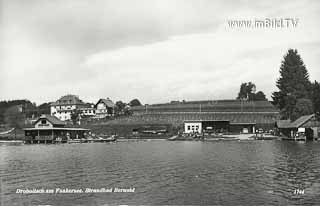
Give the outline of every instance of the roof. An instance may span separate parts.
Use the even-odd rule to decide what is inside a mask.
[[[38,119],[34,124],[35,124],[41,119],[47,119],[47,121],[48,121],[54,125],[63,125],[67,124],[63,121],[54,116],[46,114],[42,114],[44,115],[41,115]]]
[[[139,115],[134,115],[113,120],[110,121],[110,123],[130,123],[130,122],[135,124],[140,123],[162,123],[179,124],[183,124],[183,122],[187,120],[198,121],[206,121],[204,120],[213,121],[215,120],[220,121],[230,120],[230,124],[237,123],[243,124],[248,123],[255,123],[258,125],[274,125],[275,123],[280,117],[278,113],[269,113],[255,112],[257,113],[249,112],[200,112],[161,112],[157,113],[147,113]]]
[[[292,127],[297,128],[299,127],[315,116],[316,115],[312,114],[310,115],[306,115],[302,116],[293,122],[291,123]]]
[[[57,130],[72,131],[88,131],[91,129],[77,128],[68,128],[60,127],[62,128],[55,127],[53,128],[24,128],[23,130],[27,131],[31,131],[44,130]]]
[[[193,122],[230,122],[230,120],[223,120],[225,119],[217,120],[204,120],[198,119],[200,120],[185,120],[184,122],[188,123]]]
[[[99,100],[96,104],[96,105],[100,103],[100,102],[104,103],[107,107],[115,107],[115,105],[112,101],[112,99],[111,101],[108,97],[107,99],[99,99]]]
[[[230,120],[226,120],[222,119],[221,120],[217,119],[219,120],[185,120],[184,123],[190,123],[197,122],[195,123],[202,122],[229,122],[230,125],[253,125],[257,123],[251,122],[230,122]]]
[[[276,123],[279,129],[280,128],[291,128],[291,121],[289,120],[278,120]]]
[[[240,122],[231,122],[230,125],[253,125],[257,124],[253,122],[242,122],[244,123]]]
[[[316,115],[312,114],[310,115],[306,115],[302,116],[296,120],[292,122],[289,120],[278,120],[277,123],[278,128],[298,128],[300,127],[315,116]]]
[[[60,105],[80,105],[78,104],[82,105],[85,104],[78,96],[69,94],[70,95],[67,95],[63,96],[55,102],[50,105],[53,105],[55,106]]]
[[[217,101],[202,101],[182,102],[176,103],[158,104],[130,107],[133,112],[162,112],[221,112],[272,112],[279,113],[279,110],[272,105],[269,101],[251,101],[229,100],[219,100]]]

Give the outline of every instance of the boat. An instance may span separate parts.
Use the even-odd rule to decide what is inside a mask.
[[[167,140],[172,141],[173,141],[177,140],[178,136],[179,135],[174,135],[176,136],[173,136],[167,139]]]
[[[0,132],[0,135],[5,135],[11,133],[13,131],[14,131],[15,128],[12,128],[8,130],[3,132]]]
[[[113,142],[117,140],[115,135],[112,135],[112,136],[105,139],[103,140],[106,142]]]
[[[306,138],[302,137],[291,138],[289,137],[281,137],[281,140],[294,141],[306,141]]]
[[[68,140],[68,142],[69,144],[74,143],[82,143],[81,139],[72,139]]]
[[[24,141],[22,140],[0,140],[0,145],[23,145],[24,143]]]
[[[253,138],[256,140],[274,140],[279,139],[279,137],[270,135],[262,135],[258,136],[254,136]]]

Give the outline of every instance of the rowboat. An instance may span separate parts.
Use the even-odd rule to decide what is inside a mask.
[[[24,141],[22,140],[0,140],[0,145],[23,145],[24,143]]]

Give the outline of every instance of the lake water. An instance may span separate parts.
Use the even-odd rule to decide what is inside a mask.
[[[227,141],[205,142],[172,142],[160,141],[132,141],[112,143],[45,145],[0,146],[0,161],[1,187],[0,196],[2,205],[96,205],[119,204],[150,204],[154,205],[169,204],[179,205],[220,204],[228,205],[289,204],[320,204],[320,142],[301,143],[297,142],[275,141]],[[83,193],[24,194],[15,192],[19,189],[51,189],[55,192],[56,188],[82,189]],[[123,192],[85,193],[85,188],[99,189],[134,188],[134,192]],[[305,194],[294,194],[296,189]]]

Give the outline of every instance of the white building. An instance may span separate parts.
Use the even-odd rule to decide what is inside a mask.
[[[202,122],[200,121],[186,121],[184,124],[184,132],[187,133],[202,133]]]
[[[114,112],[115,104],[108,98],[106,99],[99,99],[95,106],[96,110],[95,112],[96,114],[96,118],[103,118],[111,116],[114,116]]]
[[[78,96],[74,95],[65,95],[55,102],[51,104],[50,111],[51,115],[52,115],[64,121],[66,120],[70,120],[71,119],[71,115],[74,110],[79,110],[86,107],[86,104],[81,100],[80,100]]]
[[[91,117],[95,116],[95,112],[96,112],[94,105],[95,106],[94,104],[89,104],[89,103],[86,105],[87,106],[79,109],[82,117]]]

